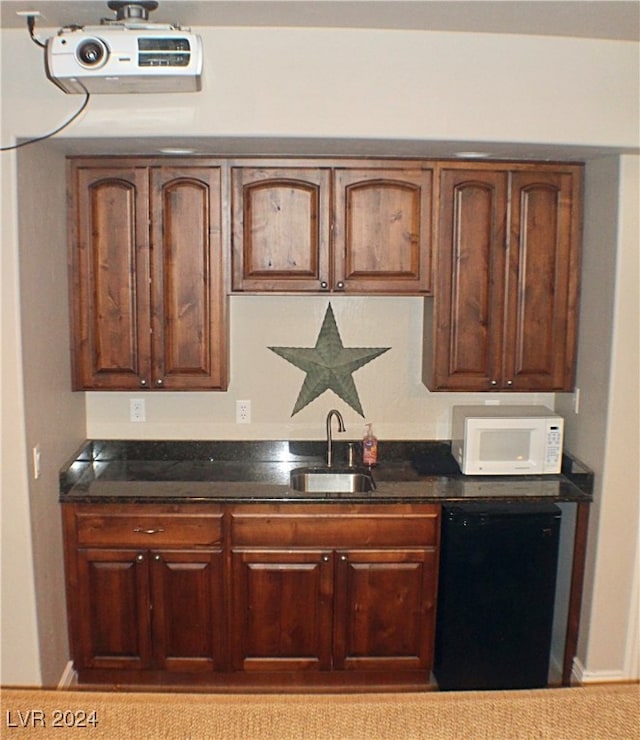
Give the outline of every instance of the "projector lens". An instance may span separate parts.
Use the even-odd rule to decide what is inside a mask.
[[[76,55],[79,62],[85,66],[90,67],[95,67],[99,66],[105,62],[108,55],[108,51],[105,44],[100,39],[88,39],[79,44],[76,51]]]

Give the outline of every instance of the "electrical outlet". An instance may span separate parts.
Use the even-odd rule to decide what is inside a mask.
[[[247,424],[251,423],[251,400],[236,400],[236,423],[241,424]]]
[[[40,477],[41,471],[41,452],[40,445],[36,444],[32,449],[33,465],[33,475],[36,480]]]
[[[129,417],[131,422],[146,422],[146,414],[145,399],[130,399],[129,404]]]

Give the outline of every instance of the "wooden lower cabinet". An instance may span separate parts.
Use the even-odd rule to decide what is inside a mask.
[[[411,676],[408,683],[428,685],[433,654],[440,520],[439,505],[350,505],[300,504],[239,505],[63,504],[69,626],[74,665],[81,683],[182,684],[231,686],[278,685],[284,675],[288,686],[347,682],[360,675],[363,685],[393,683],[393,676]]]
[[[426,669],[431,667],[436,563],[436,549],[391,550],[307,551],[254,551],[234,553],[234,586],[237,592],[234,614],[233,668],[237,670],[367,670]]]
[[[154,607],[152,612],[153,664],[160,669],[178,671],[207,671],[218,670],[223,667],[225,617],[222,576],[223,572],[223,557],[221,551],[162,551],[151,553],[151,583]]]
[[[439,505],[352,505],[314,506],[282,505],[271,507],[236,507],[231,515],[233,628],[231,632],[233,669],[249,671],[422,671],[428,673],[432,664],[439,539]]]
[[[337,553],[333,661],[336,669],[358,670],[430,669],[432,661],[432,647],[434,634],[435,598],[437,563],[436,548],[371,550],[350,550]]]
[[[89,668],[117,668],[140,669],[149,667],[151,663],[151,648],[149,594],[149,571],[143,554],[136,550],[120,549],[79,549],[76,554],[75,591],[67,594],[80,613],[77,621],[78,633],[73,635],[76,652],[74,661],[76,669]]]
[[[81,680],[95,677],[99,680],[119,672],[135,672],[142,678],[148,671],[194,673],[219,671],[226,667],[226,618],[224,594],[224,561],[222,545],[222,510],[215,506],[189,506],[64,504],[63,509],[69,630],[74,666]]]
[[[74,597],[83,615],[79,622],[79,665],[88,668],[149,669],[188,671],[214,670],[220,667],[222,629],[222,557],[220,552],[203,551],[144,551],[124,549],[78,549],[77,554],[77,590]]]
[[[333,617],[332,598],[334,571],[332,555],[322,551],[296,551],[280,550],[268,551],[248,550],[233,553],[233,595],[232,660],[234,670],[299,670],[314,669],[327,670],[332,667],[332,629]]]

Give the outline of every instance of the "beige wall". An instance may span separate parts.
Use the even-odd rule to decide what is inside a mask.
[[[85,395],[70,393],[70,359],[68,345],[67,271],[66,266],[67,244],[64,214],[66,205],[65,188],[61,186],[65,164],[64,156],[45,147],[21,149],[18,159],[18,180],[22,346],[27,457],[36,445],[40,447],[41,475],[35,480],[31,463],[30,503],[42,684],[55,685],[60,677],[60,656],[68,653],[66,630],[60,628],[66,621],[61,532],[60,508],[52,492],[60,466],[85,438]]]
[[[231,379],[228,393],[170,393],[145,395],[147,423],[129,423],[129,398],[140,397],[140,393],[92,393],[87,396],[87,429],[90,438],[139,438],[318,439],[323,436],[325,415],[334,405],[343,412],[347,429],[346,438],[359,439],[363,436],[365,420],[329,390],[292,417],[291,413],[305,377],[305,373],[268,350],[269,346],[314,347],[327,307],[331,304],[344,345],[360,347],[390,347],[387,352],[355,372],[353,376],[367,420],[373,423],[377,435],[382,439],[450,438],[450,408],[453,403],[482,402],[486,394],[464,394],[430,393],[421,382],[423,298],[325,296],[294,297],[234,296],[230,297]],[[252,424],[243,426],[235,423],[235,399],[247,399],[252,401]],[[512,394],[511,402],[554,404],[554,394]]]
[[[324,412],[337,402],[328,393],[295,417],[289,417],[303,374],[265,349],[268,344],[313,344],[328,298],[231,298],[232,383],[228,394],[172,394],[148,396],[148,424],[128,423],[128,394],[87,394],[84,430],[84,395],[67,392],[66,306],[63,285],[63,232],[61,151],[77,137],[117,138],[140,137],[146,149],[154,136],[215,137],[210,150],[290,151],[305,137],[315,137],[317,153],[336,148],[331,139],[352,139],[351,154],[379,139],[379,154],[402,153],[405,148],[426,156],[443,141],[502,143],[508,151],[511,142],[562,147],[637,147],[637,45],[605,41],[403,32],[270,29],[208,29],[203,32],[207,60],[205,91],[191,96],[95,96],[82,120],[54,142],[40,145],[18,161],[26,189],[19,190],[14,179],[15,155],[3,154],[3,353],[3,646],[3,680],[8,683],[50,683],[66,662],[59,588],[60,538],[56,512],[56,469],[82,436],[145,437],[320,437]],[[430,394],[420,383],[421,300],[336,297],[332,302],[345,344],[389,346],[393,349],[355,374],[365,411],[381,437],[447,437],[449,406],[463,397],[452,394]],[[628,662],[629,590],[611,606],[598,578],[632,584],[629,556],[638,540],[633,535],[625,552],[609,555],[618,526],[619,482],[610,477],[620,468],[613,454],[629,438],[627,426],[588,424],[588,414],[569,419],[570,435],[587,462],[602,470],[601,501],[594,509],[585,613],[590,626],[583,634],[580,657],[588,678],[623,673]],[[594,166],[594,184],[614,201],[597,226],[603,211],[587,212],[588,229],[606,235],[606,248],[617,251],[626,271],[602,298],[612,326],[611,361],[600,379],[584,385],[583,409],[601,405],[609,368],[614,382],[604,401],[606,415],[616,421],[627,393],[617,384],[630,355],[616,327],[637,326],[637,313],[622,298],[638,239],[629,204],[638,196],[632,169],[637,157],[627,158],[618,193],[622,223],[616,214],[617,175],[613,165]],[[56,125],[80,105],[80,96],[65,96],[43,77],[41,54],[23,31],[2,31],[2,144],[13,135],[35,135]],[[252,399],[254,423],[241,429],[233,422],[235,399]],[[31,481],[30,450],[37,441],[43,446],[43,476]],[[363,420],[346,409],[349,436],[358,437]],[[608,625],[613,618],[626,638],[612,644]],[[589,341],[589,321],[581,327],[581,346]],[[35,211],[19,214],[18,207],[29,202]],[[20,261],[21,293],[15,292]]]
[[[144,105],[135,105],[138,96],[105,95],[93,97],[89,113],[64,136],[157,136],[284,137],[383,139],[431,141],[557,143],[561,145],[637,147],[637,136],[630,110],[637,110],[637,45],[627,42],[546,37],[364,30],[316,29],[200,29],[205,49],[203,93],[167,96],[144,95]],[[60,121],[80,103],[80,96],[65,96],[43,76],[41,52],[22,31],[3,31],[4,56],[11,62],[12,74],[3,78],[3,93],[21,100],[21,110],[11,113],[22,121],[21,134],[41,134],[43,123]],[[32,96],[23,99],[26,79]],[[43,101],[49,118],[43,121]]]
[[[640,311],[638,296],[639,257],[637,204],[640,200],[638,158],[624,157],[620,162],[616,159],[603,159],[589,163],[585,203],[587,217],[584,240],[581,321],[582,325],[577,382],[581,390],[580,414],[574,417],[566,398],[557,406],[569,421],[567,440],[569,447],[589,462],[596,471],[597,494],[592,510],[590,538],[595,545],[589,549],[586,596],[583,607],[583,622],[587,627],[581,635],[582,674],[588,679],[592,675],[615,678],[638,675],[637,632],[638,604],[638,536],[640,529],[640,470],[638,460],[640,441],[638,418],[640,368],[638,322]],[[617,241],[618,250],[610,248]]]
[[[17,685],[40,684],[40,667],[30,515],[28,488],[28,470],[26,464],[24,400],[21,372],[20,299],[17,244],[17,236],[15,171],[14,162],[2,161],[2,255],[0,277],[2,289],[2,334],[0,344],[2,405],[1,467],[2,483],[0,490],[1,500],[1,618],[0,625],[2,632],[0,642],[2,672],[0,678]]]

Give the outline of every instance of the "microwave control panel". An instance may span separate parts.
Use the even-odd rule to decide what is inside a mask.
[[[557,469],[559,466],[562,448],[563,431],[561,425],[554,423],[549,423],[547,429],[545,450],[544,463],[545,470],[550,469]]]

